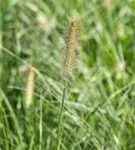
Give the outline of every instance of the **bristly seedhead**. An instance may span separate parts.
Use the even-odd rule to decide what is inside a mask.
[[[29,68],[28,66],[26,76],[27,80],[26,80],[25,95],[25,103],[27,108],[29,108],[32,103],[33,97],[34,85],[34,81],[35,77],[34,79],[35,75],[33,70],[30,66]]]
[[[71,19],[71,21],[69,21],[69,25],[67,33],[67,36],[65,44],[65,52],[64,56],[63,71],[63,78],[64,82],[67,82],[69,73],[72,71],[73,66],[73,62],[74,62],[77,51],[78,31],[79,26],[80,22],[80,20],[78,19]]]

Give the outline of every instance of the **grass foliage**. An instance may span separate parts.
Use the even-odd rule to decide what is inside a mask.
[[[61,150],[135,150],[135,21],[135,0],[129,0],[47,0],[1,0],[0,3],[0,150],[55,150],[57,146],[57,135],[59,116],[59,111],[61,102],[63,86],[61,80],[61,70],[63,54],[62,50],[65,39],[68,22],[68,18],[75,16],[79,16],[81,24],[78,49],[79,51],[75,69],[70,76],[70,81],[64,106],[62,123],[63,129]],[[31,67],[34,73],[34,86],[32,99],[32,103],[29,108],[25,108],[25,99],[27,75],[27,66]]]

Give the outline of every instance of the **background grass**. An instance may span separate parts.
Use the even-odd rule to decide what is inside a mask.
[[[61,101],[62,93],[61,76],[62,50],[65,33],[68,22],[68,17],[75,16],[79,16],[81,20],[79,47],[79,52],[77,60],[77,66],[71,75],[67,98],[65,104],[63,126],[62,150],[135,150],[135,58],[135,0],[70,0],[66,1],[62,0],[19,0],[1,0],[0,3],[0,150],[55,150],[56,148],[59,108]],[[28,65],[32,66],[35,76],[35,83],[32,104],[29,109],[25,109],[23,104],[25,100],[24,96],[26,76],[22,70]]]

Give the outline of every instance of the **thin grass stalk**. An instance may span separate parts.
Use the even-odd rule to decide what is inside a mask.
[[[62,98],[62,102],[60,108],[59,116],[58,129],[58,134],[57,141],[58,139],[57,144],[57,150],[60,150],[61,143],[62,133],[62,121],[63,115],[64,103],[66,96],[66,86],[64,86],[63,91]]]
[[[42,150],[42,146],[43,136],[43,103],[41,97],[40,100],[40,115],[39,128],[39,150]]]

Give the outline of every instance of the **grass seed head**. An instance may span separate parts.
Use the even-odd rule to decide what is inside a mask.
[[[73,66],[73,62],[74,62],[77,50],[77,46],[78,30],[80,22],[79,19],[71,19],[73,20],[69,21],[69,26],[67,34],[67,36],[65,44],[65,52],[64,56],[63,71],[63,80],[66,81],[67,81],[69,73],[72,71]]]
[[[25,91],[25,103],[27,108],[31,106],[30,105],[32,104],[33,97],[34,85],[34,77],[35,75],[33,70],[31,69],[33,68],[28,67],[27,73],[27,77]]]

